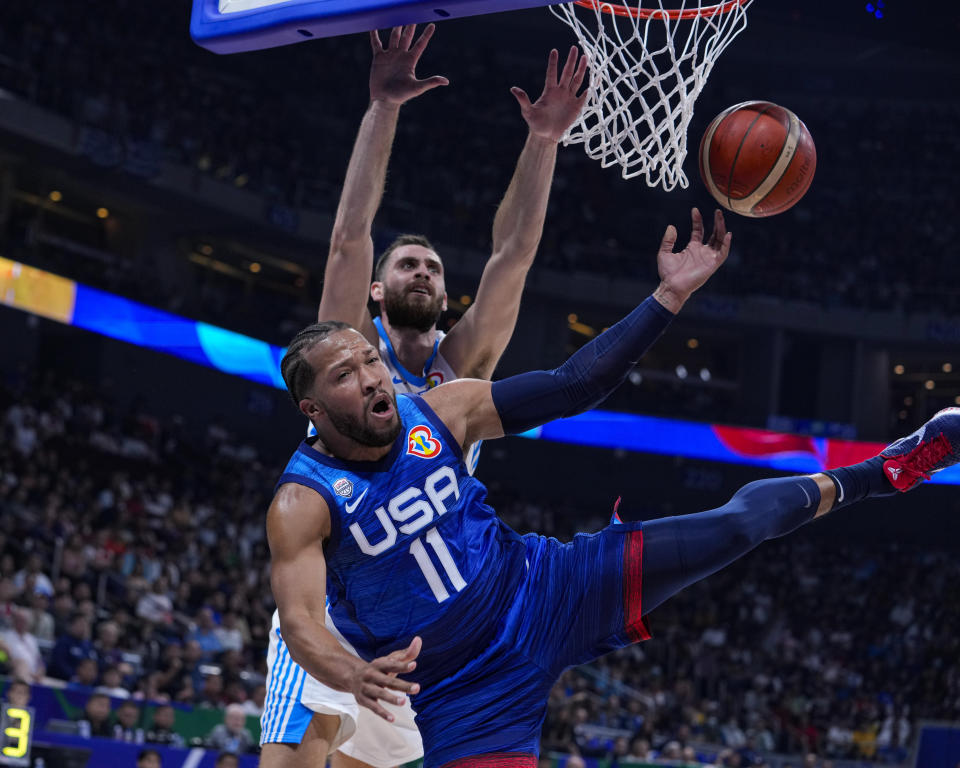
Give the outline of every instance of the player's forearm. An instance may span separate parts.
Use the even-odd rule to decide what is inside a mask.
[[[373,100],[368,108],[361,123],[348,166],[334,225],[332,244],[334,248],[338,242],[354,242],[369,237],[372,224],[381,200],[400,107],[380,100]]]
[[[530,133],[527,139],[509,186],[495,216],[493,228],[493,252],[515,254],[517,258],[532,261],[541,238],[555,166],[557,151],[557,142]]]
[[[316,679],[334,689],[344,691],[352,691],[351,682],[356,672],[365,665],[364,661],[346,651],[332,634],[316,620],[308,617],[297,618],[281,615],[281,625],[284,639],[294,661]]]
[[[675,316],[652,295],[625,318],[586,344],[557,369],[527,373],[501,380],[492,385],[491,394],[505,435],[519,433],[557,418],[571,416],[597,406],[619,386],[646,351],[660,336]]]

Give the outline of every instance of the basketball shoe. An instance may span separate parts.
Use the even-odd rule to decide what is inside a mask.
[[[879,457],[884,460],[883,467],[884,475],[893,487],[902,492],[910,490],[922,481],[930,479],[931,474],[960,462],[960,408],[952,407],[940,411],[915,432],[892,443],[881,452]]]

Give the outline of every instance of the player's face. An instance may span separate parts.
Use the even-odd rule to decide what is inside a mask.
[[[377,351],[359,332],[351,329],[334,333],[315,345],[305,355],[315,373],[314,385],[308,397],[301,401],[301,409],[315,425],[320,436],[329,447],[332,432],[362,446],[379,448],[392,444],[399,434],[401,426],[390,376]]]
[[[424,332],[435,327],[446,305],[443,265],[435,252],[420,245],[405,245],[396,249],[390,256],[383,274],[383,281],[372,284],[372,295],[375,300],[382,302],[390,324],[395,327],[409,327]]]

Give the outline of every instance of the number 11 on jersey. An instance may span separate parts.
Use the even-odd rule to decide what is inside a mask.
[[[439,604],[450,598],[449,593],[426,548],[421,538],[417,538],[411,544],[409,550],[417,562]],[[466,585],[446,545],[435,526],[429,530],[423,537],[433,550],[443,568],[450,583],[457,592],[461,591]]]

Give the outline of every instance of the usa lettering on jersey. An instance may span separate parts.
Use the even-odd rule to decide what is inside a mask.
[[[431,524],[436,516],[442,516],[460,498],[460,491],[455,471],[449,466],[441,466],[425,478],[422,487],[410,486],[376,508],[374,514],[379,524],[374,530],[364,531],[360,521],[352,523],[348,528],[362,553],[375,557],[390,549],[397,542],[398,534],[411,535]],[[448,507],[446,501],[452,497],[453,501]]]

